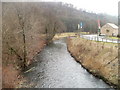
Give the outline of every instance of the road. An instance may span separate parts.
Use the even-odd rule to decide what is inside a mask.
[[[90,40],[100,41],[105,42],[120,43],[120,41],[117,39],[110,39],[104,36],[99,36],[95,34],[91,35],[81,35],[80,37]]]
[[[110,86],[108,85],[103,81],[102,80],[95,77],[91,74],[86,71],[80,64],[75,61],[73,57],[71,57],[71,56],[67,50],[67,48],[66,44],[65,39],[60,39],[62,40],[57,40],[52,43],[49,45],[40,53],[34,59],[38,61],[33,65],[29,67],[31,68],[35,67],[34,68],[32,71],[25,73],[25,76],[28,78],[29,82],[33,82],[34,84],[33,88],[109,88]]]

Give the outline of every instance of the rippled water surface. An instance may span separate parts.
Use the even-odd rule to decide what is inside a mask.
[[[35,68],[30,72],[26,73],[26,75],[29,79],[31,83],[32,81],[35,85],[33,86],[36,88],[109,88],[109,85],[105,84],[101,79],[96,78],[92,75],[87,72],[80,64],[75,61],[73,57],[72,58],[67,50],[67,47],[65,41],[65,39],[60,39],[62,40],[57,40],[52,43],[46,47],[45,48],[41,53],[37,55],[35,59],[38,60],[31,68]]]

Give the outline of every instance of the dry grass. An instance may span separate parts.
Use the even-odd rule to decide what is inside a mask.
[[[118,45],[116,44],[113,45],[113,44],[100,43],[98,42],[88,40],[79,38],[69,38],[68,41],[68,48],[70,52],[71,52],[74,57],[76,57],[79,62],[80,62],[88,69],[92,72],[97,74],[103,77],[109,81],[110,82],[114,84],[118,85]]]
[[[114,39],[120,39],[119,37],[114,37],[111,36],[107,38]]]
[[[27,65],[31,64],[34,56],[39,52],[42,51],[42,50],[46,44],[46,41],[45,40],[41,40],[41,38],[35,38],[35,40],[32,40],[32,42],[27,43]],[[33,43],[35,44],[32,44]]]
[[[59,33],[54,36],[53,40],[60,39],[61,38],[73,36],[76,37],[77,35],[77,34],[73,32],[68,32],[70,33]]]
[[[2,27],[3,30],[2,35],[3,39],[2,46],[2,53],[3,77],[4,75],[3,81],[3,85],[5,88],[9,87],[13,87],[17,86],[15,84],[17,80],[16,74],[17,76],[17,70],[20,71],[25,69],[25,65],[28,66],[32,61],[34,56],[39,52],[40,52],[45,45],[46,43],[46,38],[52,38],[51,34],[53,31],[47,27],[45,26],[49,26],[53,27],[53,26],[49,24],[53,24],[55,22],[50,22],[49,19],[52,19],[52,21],[56,20],[52,18],[55,16],[48,16],[48,17],[44,14],[48,14],[48,11],[45,11],[49,8],[48,7],[42,8],[43,7],[39,6],[43,4],[40,4],[38,7],[37,3],[3,3],[2,6],[3,6],[2,9],[4,15],[2,17]],[[49,36],[46,36],[46,28],[48,28],[47,33],[47,34],[51,33],[50,34]],[[45,25],[48,24],[50,25]],[[49,10],[51,10],[50,8]]]
[[[3,83],[2,88],[15,88],[19,81],[18,77],[19,73],[16,69],[15,71],[15,68],[11,65],[10,65],[6,67],[3,67],[2,74],[3,77],[2,78],[3,80],[2,85]]]

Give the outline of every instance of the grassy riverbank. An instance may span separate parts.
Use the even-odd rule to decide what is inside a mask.
[[[84,39],[80,38],[69,38],[67,41],[68,49],[70,53],[71,53],[73,57],[75,57],[77,61],[81,63],[87,70],[97,76],[98,76],[104,80],[108,83],[113,85],[118,86],[118,44],[101,43]]]
[[[53,40],[61,39],[62,38],[67,37],[71,37],[69,36],[73,37],[77,36],[77,34],[73,32],[68,32],[70,33],[59,33],[54,36]]]

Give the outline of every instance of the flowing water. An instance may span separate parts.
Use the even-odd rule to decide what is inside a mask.
[[[34,88],[110,88],[110,86],[108,85],[103,81],[102,80],[95,77],[91,74],[86,71],[79,63],[77,63],[67,50],[67,48],[66,44],[65,39],[60,39],[62,40],[57,40],[45,47],[45,49],[34,58],[38,61],[35,64],[29,68],[34,68],[31,71],[26,73],[26,75],[29,79],[29,81],[34,83]]]

